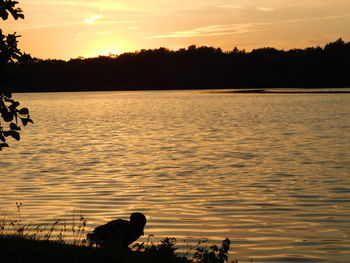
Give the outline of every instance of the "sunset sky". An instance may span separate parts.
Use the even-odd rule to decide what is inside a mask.
[[[0,20],[2,30],[6,33],[18,32],[21,36],[20,41],[20,48],[35,57],[67,59],[82,56],[87,57],[101,54],[116,53],[152,48],[165,47],[175,50],[193,44],[220,47],[224,50],[231,50],[236,46],[241,49],[250,50],[254,48],[270,46],[281,49],[302,48],[309,46],[322,45],[341,37],[346,41],[350,41],[350,0],[344,0],[191,0],[113,0],[22,0],[19,5],[24,11],[25,19],[21,21],[10,19],[5,22]]]

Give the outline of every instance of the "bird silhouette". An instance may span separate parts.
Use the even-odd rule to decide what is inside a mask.
[[[104,247],[121,246],[126,248],[132,243],[137,240],[140,236],[144,235],[144,227],[147,221],[146,217],[141,213],[132,213],[130,216],[130,221],[119,219],[111,221],[103,225],[96,227],[92,232],[87,234],[87,238],[90,244],[95,244],[99,246]]]

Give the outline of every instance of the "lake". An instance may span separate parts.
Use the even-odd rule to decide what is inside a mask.
[[[15,98],[29,108],[35,124],[26,127],[22,130],[20,143],[9,139],[10,148],[2,150],[0,159],[1,175],[0,210],[6,218],[21,218],[22,222],[28,224],[51,223],[58,219],[68,222],[79,221],[80,214],[86,217],[88,230],[115,218],[128,218],[132,211],[144,212],[148,220],[143,241],[150,235],[154,243],[165,236],[177,238],[179,250],[186,251],[186,246],[208,238],[208,244],[218,244],[227,237],[231,239],[230,258],[245,262],[310,262],[350,262],[350,94],[219,94],[202,91],[141,91],[137,92],[98,92],[14,94]],[[22,202],[21,213],[17,213],[16,202]]]

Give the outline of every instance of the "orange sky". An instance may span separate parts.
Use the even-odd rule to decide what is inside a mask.
[[[119,53],[151,48],[166,47],[174,50],[194,44],[220,47],[224,50],[231,50],[235,46],[241,49],[249,50],[260,47],[270,46],[282,49],[301,48],[308,46],[324,45],[341,37],[346,41],[350,41],[350,0],[191,0],[119,0],[22,0],[19,5],[24,10],[25,20],[17,21],[10,19],[6,21],[0,21],[0,27],[6,33],[18,32],[21,36],[20,41],[20,48],[38,58],[52,58],[67,59],[82,56],[86,57],[100,54]]]

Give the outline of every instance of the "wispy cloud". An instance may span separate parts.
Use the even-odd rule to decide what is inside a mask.
[[[282,21],[282,23],[291,23],[302,22],[326,20],[330,20],[337,19],[346,18],[350,17],[350,13],[345,13],[345,14],[330,16],[315,17],[303,18],[297,19],[299,18],[293,19]]]
[[[220,5],[215,7],[221,8],[232,9],[243,9],[244,7],[237,5]]]
[[[118,3],[115,1],[106,1],[108,0],[102,1],[50,1],[44,0],[46,1],[41,1],[35,0],[37,1],[32,1],[28,2],[28,4],[33,5],[37,5],[44,6],[42,5],[49,6],[59,6],[80,7],[84,7],[93,8],[101,10],[129,10],[133,9],[129,6],[124,4]]]
[[[246,33],[247,32],[256,31],[252,29],[251,30],[252,24],[231,24],[229,25],[214,25],[196,28],[191,30],[183,31],[172,32],[168,34],[159,35],[155,35],[150,38],[174,38],[195,37],[218,36],[229,35]]]
[[[283,20],[276,22],[249,23],[238,24],[216,25],[207,26],[195,28],[190,30],[171,32],[167,34],[154,35],[149,38],[179,38],[198,37],[219,36],[240,34],[244,33],[261,31],[265,30],[261,27],[266,26],[280,24],[299,23],[313,21],[330,20],[335,19],[346,18],[350,17],[350,13],[334,16],[313,17],[296,19]]]
[[[84,21],[76,22],[59,22],[50,24],[40,25],[36,25],[26,26],[21,27],[21,30],[30,30],[43,29],[56,28],[77,27],[88,26],[87,23],[84,18]],[[112,25],[129,24],[142,23],[142,21],[136,20],[117,20],[103,21],[95,20],[93,23],[94,26],[103,26]]]
[[[120,33],[120,32],[126,30],[124,29],[131,30],[136,30],[140,28],[137,26],[129,26],[127,27],[123,27],[119,29],[121,30],[112,30],[100,31],[95,34],[98,35],[106,35]]]
[[[85,18],[84,21],[86,23],[92,25],[90,24],[94,24],[94,22],[103,17],[101,16],[103,15],[94,15],[88,18]]]
[[[270,12],[274,11],[274,8],[268,7],[256,7],[257,10],[265,12]]]
[[[137,26],[130,26],[129,25],[128,30],[136,30],[140,28]]]

